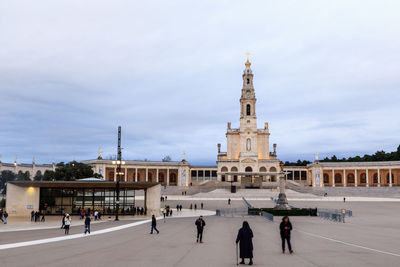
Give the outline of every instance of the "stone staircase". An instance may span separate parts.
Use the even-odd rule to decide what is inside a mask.
[[[381,197],[400,198],[400,187],[315,187],[305,186],[301,184],[297,183],[293,181],[287,181],[286,188],[301,193],[307,193],[319,196],[324,196],[326,192],[328,196],[340,196],[340,197],[344,196],[367,197]]]
[[[161,193],[163,195],[182,195],[182,192],[186,192],[186,195],[192,195],[200,193],[207,193],[212,191],[216,189],[225,189],[230,190],[230,183],[210,180],[211,181],[205,181],[200,184],[188,187],[167,186],[167,187],[162,186]]]

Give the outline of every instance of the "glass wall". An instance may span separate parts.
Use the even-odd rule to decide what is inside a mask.
[[[80,210],[83,209],[87,212],[97,210],[104,214],[115,214],[115,202],[116,196],[114,189],[95,189],[87,188],[83,189],[55,188],[40,188],[40,211],[46,211],[46,214],[61,214],[65,213],[74,214],[79,214]],[[135,202],[135,190],[125,189],[120,189],[120,214],[134,214]]]

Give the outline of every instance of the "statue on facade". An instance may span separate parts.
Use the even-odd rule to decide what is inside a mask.
[[[98,150],[98,158],[96,159],[100,160],[103,159],[102,156],[102,150],[100,147]]]

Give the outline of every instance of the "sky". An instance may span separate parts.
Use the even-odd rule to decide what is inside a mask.
[[[270,143],[277,143],[278,158],[284,161],[313,160],[316,151],[321,158],[334,155],[344,157],[373,153],[378,150],[393,151],[399,146],[400,118],[400,1],[215,1],[103,1],[99,0],[73,1],[30,1],[4,0],[0,6],[0,152],[3,162],[31,162],[33,157],[39,163],[94,159],[101,147],[104,159],[115,155],[117,148],[117,126],[122,126],[123,159],[136,160],[160,160],[168,154],[173,160],[181,160],[183,151],[191,164],[215,164],[218,142],[226,152],[226,123],[232,121],[232,127],[239,127],[239,104],[246,51],[250,53],[257,100],[257,116],[260,129],[267,120],[271,132]]]

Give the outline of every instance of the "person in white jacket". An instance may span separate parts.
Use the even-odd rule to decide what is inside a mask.
[[[65,233],[66,235],[69,234],[69,231],[71,223],[71,218],[69,214],[66,214],[65,223],[64,230],[65,228]]]

